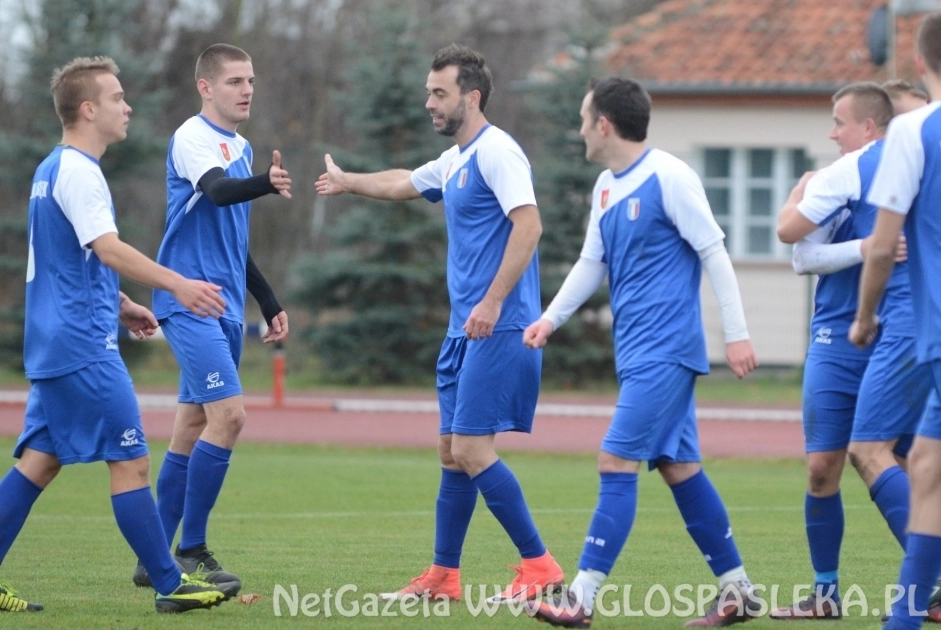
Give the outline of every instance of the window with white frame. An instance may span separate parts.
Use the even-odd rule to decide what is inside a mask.
[[[802,148],[740,148],[708,147],[701,150],[700,173],[714,216],[726,235],[725,245],[733,258],[772,259],[786,259],[790,257],[790,246],[782,244],[776,238],[777,213],[793,187],[804,172],[812,168],[812,162]]]

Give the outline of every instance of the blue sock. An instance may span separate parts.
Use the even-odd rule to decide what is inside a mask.
[[[637,508],[638,473],[601,473],[599,499],[586,536],[585,542],[578,566],[580,570],[595,570],[609,575],[627,539],[633,524]]]
[[[180,585],[181,573],[170,553],[150,487],[146,487],[111,496],[114,513],[119,529],[147,571],[155,590],[162,595],[170,594]]]
[[[815,593],[818,589],[823,596],[830,593],[833,599],[839,600],[838,575],[839,556],[844,532],[844,514],[840,491],[830,497],[818,498],[807,494],[805,500],[805,520],[811,560],[815,575]]]
[[[546,553],[546,549],[541,540],[525,501],[520,485],[512,472],[500,459],[498,461],[472,479],[483,496],[488,507],[506,531],[524,559],[532,559],[540,557]]]
[[[0,483],[0,563],[1,563],[21,530],[33,505],[43,490],[14,467],[7,474]]]
[[[436,508],[436,529],[434,565],[456,569],[460,567],[460,560],[464,541],[477,502],[478,490],[474,482],[464,471],[443,469]]]
[[[941,537],[922,534],[910,533],[907,540],[907,550],[900,569],[899,585],[905,588],[903,595],[893,606],[891,622],[886,627],[902,629],[916,629],[921,627],[929,599],[941,568]],[[916,616],[911,616],[914,611]]]
[[[870,489],[871,499],[875,502],[886,521],[890,529],[904,551],[906,548],[906,528],[909,514],[910,496],[910,488],[908,475],[898,466],[892,466],[881,474]]]
[[[701,468],[696,475],[671,487],[678,508],[685,522],[688,532],[706,559],[715,576],[719,576],[743,564],[731,533],[730,522],[723,503],[712,483]]]
[[[157,479],[157,509],[164,528],[166,539],[171,546],[183,515],[187,482],[187,470],[190,458],[189,456],[167,451]]]
[[[182,532],[179,549],[192,549],[206,543],[206,533],[209,515],[221,490],[229,464],[232,451],[198,439],[191,455],[188,468],[186,492],[184,507]]]

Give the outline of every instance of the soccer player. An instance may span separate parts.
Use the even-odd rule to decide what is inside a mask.
[[[642,461],[657,469],[671,490],[689,533],[719,581],[721,593],[704,617],[688,621],[687,627],[716,627],[747,620],[759,614],[760,606],[737,549],[723,502],[702,468],[695,417],[694,388],[696,377],[709,372],[700,307],[700,280],[705,267],[721,308],[728,364],[741,379],[758,365],[747,329],[735,274],[723,242],[724,234],[714,219],[700,179],[690,167],[668,153],[645,146],[651,101],[641,85],[629,79],[609,78],[592,83],[582,103],[580,133],[585,142],[587,159],[607,167],[595,184],[587,233],[581,255],[546,311],[524,331],[524,342],[531,348],[542,348],[550,336],[608,279],[614,318],[613,333],[620,392],[616,410],[599,452],[600,494],[586,537],[576,576],[565,593],[530,606],[529,614],[557,626],[589,627],[597,593],[611,571],[629,535],[636,512],[638,472]]]
[[[167,188],[168,200],[166,230],[157,258],[160,263],[187,275],[207,279],[220,285],[229,308],[221,318],[209,320],[192,317],[172,294],[158,289],[153,293],[154,312],[181,368],[180,388],[173,435],[157,481],[158,507],[168,541],[172,541],[182,519],[182,534],[174,555],[183,568],[204,568],[211,582],[240,582],[235,575],[224,571],[206,544],[208,516],[221,490],[233,448],[246,417],[242,392],[237,370],[242,348],[246,283],[253,287],[260,275],[248,256],[248,236],[251,201],[266,194],[279,194],[290,199],[290,179],[278,151],[274,151],[271,166],[259,175],[252,176],[253,153],[250,144],[237,133],[237,126],[249,118],[255,78],[249,54],[233,45],[215,44],[203,51],[196,62],[196,85],[202,101],[201,112],[182,124],[171,139],[167,163]],[[266,319],[276,311],[266,341],[276,341],[287,335],[287,316],[276,303],[266,306],[262,299]],[[148,575],[139,564],[132,581],[139,586],[148,584]]]
[[[110,470],[112,507],[121,533],[152,575],[158,612],[178,612],[217,605],[234,594],[231,584],[212,585],[182,573],[171,558],[149,485],[149,455],[131,380],[117,348],[118,320],[140,338],[152,336],[158,324],[152,313],[119,291],[119,275],[169,292],[197,317],[214,319],[224,313],[226,303],[218,285],[185,277],[157,264],[118,238],[111,196],[98,162],[108,146],[126,137],[131,109],[125,101],[115,62],[107,57],[77,58],[54,72],[51,87],[56,111],[63,125],[63,140],[38,167],[33,180],[28,213],[29,256],[26,278],[25,369],[31,383],[23,430],[13,453],[19,461],[0,482],[0,562],[4,559],[38,497],[65,465],[80,462],[106,461]],[[0,583],[0,611],[39,611],[44,607],[19,597],[9,587]]]
[[[848,450],[851,462],[869,489],[870,495],[904,550],[909,503],[909,478],[896,459],[896,454],[904,456],[929,393],[930,375],[927,366],[919,366],[915,359],[915,332],[907,261],[897,264],[887,295],[879,310],[883,328],[860,383]],[[885,129],[894,112],[888,94],[876,83],[856,83],[845,87],[834,96],[835,137],[846,155],[810,179],[802,201],[794,208],[785,208],[778,231],[785,243],[801,238],[848,206],[858,235],[864,238],[871,234],[876,216],[876,208],[865,201],[883,149]],[[838,600],[836,569],[842,533],[842,511],[837,492],[842,465],[842,449],[822,449],[827,454],[815,458],[831,462],[825,473],[828,483],[821,501],[813,501],[813,522],[808,527],[812,558],[817,572],[814,597],[829,593]],[[834,412],[832,420],[825,420],[835,409],[808,419],[819,433],[830,432],[833,447],[839,446],[836,437],[840,429]],[[835,377],[822,377],[811,395],[823,396],[822,405],[831,406],[822,392],[848,388],[851,380],[845,377],[841,386]],[[838,349],[843,342],[833,339],[832,347],[826,350],[845,371],[851,364],[852,349]],[[796,614],[813,604],[805,599],[790,611]],[[822,601],[818,615],[836,606]],[[845,152],[866,139],[865,146],[855,151]],[[787,615],[787,608],[777,612]],[[811,401],[812,410],[819,404]],[[902,451],[895,450],[901,441]]]
[[[941,71],[941,13],[931,13],[922,18],[916,34],[916,66],[921,73],[932,100],[930,104],[898,117],[889,126],[884,150],[866,200],[879,209],[871,245],[863,268],[858,309],[850,333],[850,340],[861,348],[871,344],[883,324],[877,312],[884,293],[888,294],[894,280],[896,236],[904,225],[909,251],[912,300],[917,331],[917,361],[930,371],[932,381],[930,398],[919,424],[909,459],[911,479],[911,508],[905,557],[901,565],[899,583],[904,589],[885,628],[894,630],[919,628],[925,618],[929,597],[941,570],[941,447],[941,288],[938,282],[941,238],[937,229],[941,222]]]
[[[783,242],[795,242],[794,259],[798,272],[821,274],[815,294],[815,310],[811,325],[811,340],[805,363],[803,405],[804,432],[808,461],[808,488],[805,503],[805,523],[815,577],[813,592],[793,606],[772,611],[769,616],[776,619],[841,618],[837,567],[844,529],[844,516],[839,486],[852,432],[857,403],[872,350],[860,351],[845,339],[856,311],[860,266],[871,239],[856,237],[861,223],[867,233],[865,212],[871,216],[875,209],[866,207],[865,195],[881,150],[885,128],[894,111],[887,92],[875,83],[856,83],[843,87],[834,96],[834,126],[830,135],[845,157],[811,177],[805,175],[791,193],[779,216],[779,235]],[[905,435],[898,453],[904,457],[911,439]],[[895,498],[880,495],[883,501]],[[900,251],[904,262],[904,246]]]
[[[435,130],[457,142],[439,158],[413,171],[399,169],[370,174],[345,173],[326,155],[327,172],[315,184],[320,195],[334,195],[347,192],[390,201],[425,198],[433,202],[443,200],[449,241],[447,273],[451,310],[449,328],[437,363],[437,386],[441,418],[438,447],[442,470],[436,513],[436,530],[433,565],[400,591],[383,594],[386,598],[426,597],[460,599],[460,560],[465,537],[479,493],[518,549],[522,559],[514,581],[493,601],[524,600],[562,584],[564,573],[546,549],[533,522],[518,481],[494,450],[495,434],[506,431],[531,431],[541,374],[541,353],[530,353],[521,342],[521,331],[539,313],[540,297],[536,249],[542,228],[533,190],[530,164],[518,144],[505,132],[489,124],[483,113],[492,89],[491,74],[481,54],[455,43],[436,52],[426,84],[427,107]]]

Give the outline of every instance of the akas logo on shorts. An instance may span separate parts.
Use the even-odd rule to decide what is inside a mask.
[[[631,221],[635,221],[639,217],[640,211],[640,198],[628,198],[627,209],[627,218]]]
[[[818,331],[813,343],[818,343],[828,345],[832,345],[832,340],[830,336],[833,330],[829,328],[823,328]]]
[[[120,447],[127,447],[137,445],[140,443],[137,434],[137,429],[131,428],[124,431],[122,435],[122,440],[120,443]]]
[[[206,389],[214,389],[225,385],[224,381],[221,380],[219,372],[212,372],[207,375],[206,380],[207,384]]]
[[[219,145],[222,152],[224,158],[227,162],[232,160],[231,159],[231,158],[227,143],[220,143]]]
[[[119,350],[118,345],[114,334],[110,334],[105,337],[106,346],[106,350]]]

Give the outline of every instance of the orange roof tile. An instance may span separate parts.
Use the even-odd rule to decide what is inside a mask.
[[[871,63],[867,42],[867,28],[872,10],[886,0],[665,0],[653,10],[614,30],[610,36],[615,46],[607,59],[608,70],[643,81],[652,92],[684,91],[791,92],[829,92],[836,86],[859,80],[884,81],[888,76],[886,64],[879,68]],[[914,81],[918,79],[912,59],[914,29],[919,16],[905,16],[897,19],[896,77]]]

